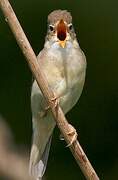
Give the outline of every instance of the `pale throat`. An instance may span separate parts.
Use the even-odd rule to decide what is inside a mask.
[[[48,49],[52,49],[54,52],[54,54],[56,50],[57,52],[57,50],[62,52],[66,52],[70,51],[71,48],[74,48],[73,44],[74,45],[72,40],[67,40],[66,43],[65,48],[63,48],[60,46],[58,41],[51,40],[47,40],[49,41],[46,41],[44,47]]]

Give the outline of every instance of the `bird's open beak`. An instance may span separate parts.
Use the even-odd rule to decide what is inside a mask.
[[[66,44],[66,43],[65,39],[64,41],[59,41],[60,46],[63,48],[65,48]]]
[[[61,19],[58,24],[57,27],[57,37],[59,40],[59,45],[63,48],[65,48],[66,44],[67,28],[63,20],[64,19]]]

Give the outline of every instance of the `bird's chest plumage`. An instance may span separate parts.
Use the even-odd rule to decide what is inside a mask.
[[[81,62],[81,58],[78,57],[78,54],[76,54],[76,50],[72,48],[73,49],[64,48],[54,49],[52,48],[48,50],[47,55],[45,59],[45,61],[43,65],[43,68],[48,80],[49,84],[52,86],[54,85],[55,86],[56,84],[62,82],[60,81],[65,81],[65,83],[67,87],[72,85],[79,77],[79,73],[81,72],[82,68]]]
[[[84,72],[85,70],[83,61],[81,53],[79,57],[79,54],[75,51],[77,50],[73,48],[65,49],[67,48],[61,49],[63,48],[57,49],[53,49],[53,48],[48,51],[45,59],[43,64],[42,65],[43,70],[46,75],[48,82],[50,86],[57,96],[60,96],[62,101],[62,106],[63,108],[64,104],[67,104],[65,108],[64,106],[65,111],[68,111],[77,101],[81,93],[84,81],[85,74]],[[69,99],[70,105],[68,102]]]

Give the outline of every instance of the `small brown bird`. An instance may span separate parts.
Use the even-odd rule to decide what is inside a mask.
[[[72,22],[72,16],[68,11],[64,10],[55,10],[49,14],[48,19],[48,28],[44,46],[43,50],[39,54],[37,58],[39,64],[46,76],[50,87],[53,91],[57,98],[59,96],[59,103],[65,114],[76,104],[81,94],[83,87],[85,79],[86,67],[86,59],[84,54],[80,48],[76,38],[76,34],[75,34]],[[31,175],[35,177],[35,179],[42,179],[46,168],[49,153],[51,142],[52,135],[55,125],[56,125],[50,110],[46,110],[47,103],[46,105],[45,99],[38,86],[36,80],[32,84],[31,103],[32,110],[33,128],[33,142],[31,150],[30,161],[30,171]]]

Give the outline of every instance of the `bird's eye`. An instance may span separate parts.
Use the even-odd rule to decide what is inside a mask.
[[[73,26],[71,23],[69,26],[69,30],[72,30]]]
[[[53,29],[55,28],[51,25],[49,25],[50,32],[51,31],[55,30]]]

